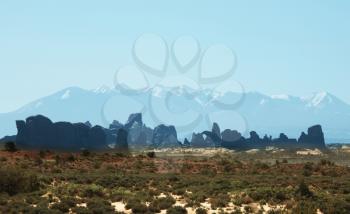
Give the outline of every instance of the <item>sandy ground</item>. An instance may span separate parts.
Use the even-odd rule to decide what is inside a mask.
[[[318,149],[310,150],[312,149],[307,149],[305,150],[301,150],[296,152],[297,155],[312,155],[317,156],[322,155],[322,152]]]
[[[224,211],[224,212],[228,213],[232,212],[237,209],[244,213],[245,213],[245,207],[248,206],[254,211],[254,213],[259,211],[260,210],[264,210],[263,213],[267,213],[272,210],[284,210],[286,206],[282,205],[278,205],[274,206],[268,204],[264,205],[263,206],[257,203],[245,204],[238,206],[234,205],[231,201],[227,207],[218,209],[212,209],[208,198],[207,201],[203,203],[201,203],[201,208],[203,208],[207,210],[209,214],[220,213],[220,211]],[[114,202],[111,204],[115,209],[115,211],[122,212],[129,214],[133,213],[132,212],[131,210],[126,210],[125,207],[126,204],[122,202]],[[173,195],[172,196],[176,201],[175,205],[173,206],[178,206],[185,207],[186,203],[181,196]],[[190,208],[186,208],[188,214],[195,214],[196,209],[194,208]],[[160,198],[165,197],[167,196],[163,193],[156,197]],[[166,214],[166,210],[161,210],[160,214]],[[82,204],[82,206],[86,206],[86,204]],[[318,214],[322,214],[320,213],[318,212]]]

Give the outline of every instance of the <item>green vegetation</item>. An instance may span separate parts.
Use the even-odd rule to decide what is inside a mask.
[[[9,141],[11,142],[6,142],[4,145],[4,150],[10,152],[16,152],[18,150],[16,145],[15,142]]]
[[[82,151],[78,153],[58,153],[47,151],[33,152],[19,151],[15,153],[1,151],[0,156],[1,160],[0,171],[0,213],[118,213],[112,204],[117,202],[125,204],[125,209],[133,213],[158,213],[162,211],[168,213],[187,213],[189,208],[197,214],[209,213],[210,208],[218,213],[226,213],[225,208],[235,206],[229,213],[262,213],[263,206],[277,207],[267,213],[314,213],[318,210],[325,214],[342,213],[350,213],[350,167],[340,165],[330,157],[310,158],[297,162],[295,158],[291,158],[285,153],[279,157],[275,155],[271,158],[271,153],[249,154],[221,154],[209,156],[166,156],[152,152],[130,154],[120,153],[91,153],[87,151]]]

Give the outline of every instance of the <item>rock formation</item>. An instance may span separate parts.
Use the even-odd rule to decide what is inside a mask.
[[[162,147],[160,148],[169,147],[178,147],[182,145],[178,143],[177,137],[177,133],[175,127],[173,126],[160,125],[156,127],[153,132],[152,145],[155,147]]]
[[[305,147],[312,148],[316,148],[323,149],[327,146],[325,144],[324,133],[323,133],[321,125],[316,125],[309,128],[307,134],[306,134],[303,132],[298,140],[298,144]]]
[[[272,139],[272,137],[266,135],[261,139],[256,131],[251,131],[249,138],[245,138],[238,131],[227,129],[220,133],[220,126],[216,123],[213,124],[211,131],[205,131],[201,133],[193,133],[191,141],[185,140],[184,144],[178,143],[176,128],[173,126],[160,125],[152,129],[143,124],[141,112],[130,115],[125,125],[115,121],[107,128],[103,128],[99,126],[92,127],[90,122],[80,123],[58,122],[54,123],[49,119],[41,115],[29,117],[24,121],[20,120],[16,122],[18,133],[16,137],[16,143],[20,148],[39,149],[68,150],[72,151],[82,149],[99,150],[108,149],[108,145],[123,150],[134,148],[140,149],[149,147],[160,148],[181,147],[179,146],[200,148],[213,147],[222,147],[235,150],[262,149],[268,147],[287,148],[317,148],[322,149],[326,148],[324,134],[320,125],[316,125],[309,128],[307,133],[302,132],[298,140],[288,138],[287,134],[281,133],[278,138]]]
[[[126,126],[124,126],[126,130],[127,130],[133,126],[135,122],[136,123],[141,125],[143,124],[142,119],[142,114],[140,113],[133,113],[135,114],[131,114],[128,119],[128,120],[125,125]]]
[[[128,141],[128,132],[123,128],[122,128],[118,130],[116,142],[115,147],[116,150],[120,152],[127,152],[129,150]]]
[[[195,148],[201,148],[208,147],[208,145],[207,145],[203,136],[203,134],[199,133],[200,134],[193,133],[192,135],[191,142],[191,146]]]
[[[42,149],[63,150],[79,150],[83,148],[87,149],[96,150],[107,149],[106,138],[103,128],[99,126],[95,126],[91,128],[83,123],[78,123],[74,124],[66,122],[60,122],[54,123],[49,119],[41,115],[29,117],[24,121],[16,121],[18,132],[16,139],[17,145],[24,148]]]
[[[8,142],[15,142],[16,140],[16,135],[12,135],[14,136],[6,136],[0,139],[0,144]]]
[[[221,147],[229,149],[239,150],[256,149],[262,149],[268,147],[285,148],[283,149],[294,148],[311,148],[309,149],[317,148],[322,149],[326,148],[324,137],[321,125],[315,125],[317,126],[309,127],[307,135],[303,132],[298,140],[294,139],[290,139],[285,133],[281,133],[279,137],[274,139],[270,136],[265,135],[262,139],[259,136],[255,131],[250,131],[250,138],[244,138],[238,131],[228,129],[224,130],[221,134],[221,138],[215,133],[217,129],[213,127],[212,131],[204,131],[202,134],[214,141],[220,142]],[[193,139],[192,146],[194,141],[196,148],[200,144],[197,142],[202,142],[201,136],[193,135]],[[206,141],[208,140],[204,140],[202,147],[207,146]]]

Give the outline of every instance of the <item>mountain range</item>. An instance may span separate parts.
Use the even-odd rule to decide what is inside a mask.
[[[0,114],[0,136],[17,134],[15,121],[27,118],[29,116],[40,114],[44,115],[55,121],[69,121],[73,122],[90,121],[90,123],[108,127],[115,119],[124,122],[131,113],[142,112],[144,123],[151,127],[161,124],[174,124],[178,132],[179,138],[189,137],[193,132],[198,132],[210,129],[213,122],[219,123],[222,128],[236,129],[245,135],[251,130],[255,130],[261,135],[266,133],[277,137],[282,131],[292,137],[298,137],[304,128],[317,124],[322,124],[326,138],[327,143],[343,142],[350,138],[350,105],[330,93],[324,92],[316,93],[307,97],[299,97],[287,95],[279,95],[269,96],[256,92],[238,93],[231,91],[222,92],[208,89],[198,90],[183,87],[169,88],[158,86],[151,89],[137,92],[132,92],[119,89],[111,89],[107,87],[103,87],[93,90],[87,90],[76,87],[67,88],[48,96],[34,101],[13,112]]]

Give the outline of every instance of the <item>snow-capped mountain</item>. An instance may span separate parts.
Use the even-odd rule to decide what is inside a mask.
[[[222,130],[226,128],[236,129],[246,134],[251,130],[255,130],[261,135],[266,133],[275,136],[282,132],[292,137],[297,137],[306,128],[315,124],[322,124],[327,139],[350,139],[350,106],[335,96],[326,92],[321,92],[305,97],[299,97],[287,95],[278,95],[268,96],[257,92],[237,93],[230,91],[220,93],[208,89],[202,90],[194,90],[186,87],[170,88],[158,86],[150,90],[134,93],[127,91],[115,90],[104,86],[94,90],[86,90],[76,87],[71,87],[32,102],[13,112],[0,114],[0,136],[16,134],[15,120],[22,119],[32,115],[42,114],[56,121],[84,122],[89,121],[93,124],[108,126],[114,119],[124,123],[130,113],[143,112],[143,121],[150,127],[163,123],[176,125],[180,138],[189,135],[194,131],[210,129],[212,122],[218,122]]]

